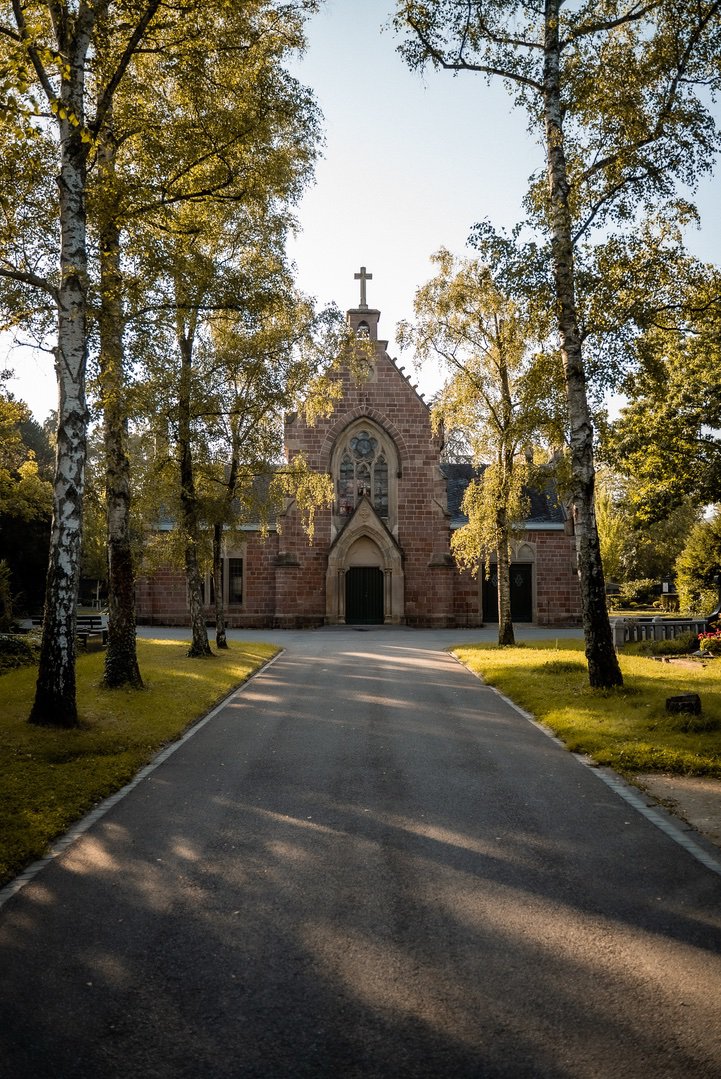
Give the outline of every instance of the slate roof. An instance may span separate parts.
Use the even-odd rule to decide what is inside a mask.
[[[461,505],[464,493],[471,480],[479,478],[483,473],[485,466],[475,467],[469,463],[459,462],[457,463],[442,463],[441,468],[447,483],[448,506],[452,528],[459,528],[469,520],[462,512]],[[541,488],[526,489],[526,494],[530,502],[529,514],[524,523],[529,527],[542,527],[550,525],[563,525],[566,519],[566,513],[560,500],[554,483],[550,480]]]

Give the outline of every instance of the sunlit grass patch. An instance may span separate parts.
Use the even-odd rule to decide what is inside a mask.
[[[78,729],[62,730],[28,725],[27,720],[33,699],[37,674],[36,667],[26,667],[0,675],[0,783],[3,795],[0,801],[0,883],[8,880],[31,860],[42,855],[51,841],[95,804],[124,785],[159,748],[173,740],[279,650],[275,646],[234,641],[229,649],[205,660],[187,658],[188,641],[139,639],[137,643],[140,666],[146,687],[143,691],[101,689],[105,653],[99,650],[79,655],[77,665],[78,706],[82,725]]]
[[[677,665],[638,655],[620,655],[625,686],[610,690],[594,690],[589,687],[582,640],[528,641],[521,649],[482,645],[453,648],[453,653],[465,664],[554,731],[571,750],[589,755],[599,764],[608,765],[627,774],[656,771],[721,776],[721,661]],[[702,716],[676,715],[666,712],[666,697],[691,692],[701,695]]]

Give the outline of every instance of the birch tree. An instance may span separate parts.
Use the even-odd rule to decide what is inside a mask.
[[[86,212],[89,152],[104,127],[115,94],[160,4],[160,0],[129,4],[104,0],[94,4],[55,0],[28,5],[13,0],[0,8],[0,44],[4,66],[18,75],[6,98],[6,137],[12,140],[13,158],[22,158],[27,149],[31,161],[37,161],[35,177],[41,177],[45,165],[56,171],[57,190],[41,217],[52,226],[50,236],[16,229],[19,215],[14,211],[6,218],[0,262],[0,278],[41,294],[51,307],[56,341],[54,352],[59,392],[56,465],[51,540],[39,674],[30,722],[68,727],[78,724],[75,687],[75,612],[79,577],[87,423],[86,372],[88,353],[88,254]],[[107,17],[115,25],[118,42],[117,61],[105,78],[95,79],[96,37],[100,21]]]
[[[205,424],[212,459],[206,463],[207,515],[213,523],[213,578],[215,605],[215,642],[218,649],[227,647],[221,568],[226,535],[231,539],[240,524],[255,523],[264,528],[290,497],[295,501],[307,533],[312,536],[315,509],[334,500],[333,485],[328,476],[312,473],[300,454],[290,462],[283,460],[282,436],[284,413],[303,410],[320,416],[329,414],[338,390],[328,372],[342,354],[348,340],[339,312],[333,308],[317,311],[309,299],[297,293],[288,269],[279,264],[273,286],[245,303],[242,319],[235,313],[212,320],[211,343],[215,398],[206,402]]]
[[[262,515],[286,496],[294,498],[307,531],[311,531],[315,506],[332,501],[332,485],[327,476],[312,475],[302,459],[282,463],[282,413],[303,407],[308,414],[327,414],[340,391],[329,371],[342,364],[350,337],[336,309],[317,312],[312,301],[298,293],[282,250],[288,218],[283,214],[257,214],[252,206],[239,213],[238,208],[189,205],[173,209],[173,233],[164,237],[165,264],[156,263],[154,297],[157,352],[145,362],[143,393],[146,415],[164,416],[169,434],[169,458],[174,456],[176,480],[172,504],[182,544],[193,635],[190,656],[211,655],[205,623],[201,570],[209,548],[208,525],[214,533],[216,587],[224,527],[238,523],[237,498]],[[257,476],[269,478],[267,505],[253,497],[252,487]],[[221,614],[218,634],[221,648],[225,642]]]
[[[398,0],[394,27],[405,36],[399,49],[410,67],[432,66],[454,72],[467,71],[503,81],[516,104],[526,110],[530,129],[545,149],[545,182],[532,185],[527,202],[530,215],[549,235],[557,328],[565,377],[572,466],[572,496],[580,578],[584,633],[591,686],[608,687],[621,684],[622,678],[612,641],[605,601],[605,587],[594,510],[593,431],[577,299],[574,252],[598,227],[633,226],[638,213],[656,207],[660,199],[672,199],[679,180],[689,184],[711,166],[719,141],[713,118],[698,89],[719,86],[719,3],[670,0],[610,0],[568,4],[561,0],[462,2],[458,0]]]
[[[107,461],[110,568],[110,642],[106,657],[106,685],[141,684],[135,653],[132,568],[128,540],[129,487],[125,446],[126,403],[122,369],[126,281],[121,273],[123,230],[129,221],[177,202],[212,195],[228,200],[252,192],[267,160],[260,143],[286,155],[269,180],[275,196],[282,185],[298,187],[302,168],[289,178],[290,159],[312,161],[318,144],[315,116],[301,132],[292,103],[306,105],[310,97],[280,68],[279,59],[302,47],[303,17],[317,8],[314,0],[244,0],[240,5],[217,0],[174,7],[155,0],[105,0],[93,5],[66,0],[28,5],[16,0],[0,7],[2,140],[3,206],[0,251],[3,307],[20,324],[34,323],[38,341],[57,333],[56,364],[61,390],[55,520],[46,606],[47,620],[33,721],[74,724],[74,615],[80,542],[90,293],[96,268],[101,278],[98,303]],[[98,266],[89,265],[87,213],[92,239],[98,246]],[[92,204],[88,206],[88,181],[92,181]]]
[[[166,21],[157,48],[145,50],[133,63],[98,153],[97,184],[94,190],[100,266],[100,365],[106,452],[109,567],[109,639],[105,665],[106,685],[141,684],[135,649],[134,580],[130,538],[130,481],[127,448],[127,386],[130,363],[124,338],[138,332],[133,313],[150,301],[137,286],[152,268],[146,257],[150,250],[162,251],[177,227],[172,212],[183,205],[223,208],[232,216],[263,215],[287,228],[290,219],[280,208],[295,201],[309,179],[320,142],[318,111],[309,92],[288,73],[284,61],[304,46],[304,20],[314,3],[259,0],[229,6],[221,1],[194,6],[170,25]],[[183,335],[186,348],[194,337],[187,326]],[[276,234],[272,244],[283,243]]]
[[[491,555],[496,557],[498,589],[499,645],[515,644],[510,601],[510,543],[526,512],[525,486],[531,479],[526,452],[543,429],[562,439],[562,423],[553,420],[548,378],[541,375],[545,359],[535,346],[528,314],[501,293],[488,266],[479,260],[456,260],[443,248],[432,257],[438,274],[417,292],[414,303],[415,322],[399,325],[399,339],[402,347],[412,346],[420,363],[436,360],[450,376],[435,402],[432,415],[434,425],[461,431],[476,463],[486,464],[482,477],[468,485],[462,508],[470,520],[452,536],[452,552],[459,565],[475,574],[481,564],[488,574]]]

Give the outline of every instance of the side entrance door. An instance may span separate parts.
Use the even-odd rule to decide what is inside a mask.
[[[377,567],[354,566],[345,571],[346,600],[346,624],[383,624],[383,571]]]
[[[529,563],[511,563],[510,571],[511,618],[513,622],[533,622],[532,578],[533,566]],[[487,623],[498,623],[497,572],[495,566],[491,566],[490,578],[483,577],[483,620]]]

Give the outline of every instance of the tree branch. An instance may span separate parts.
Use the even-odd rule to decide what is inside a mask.
[[[56,98],[53,86],[33,44],[30,40],[22,6],[19,0],[12,0],[12,6],[16,24],[18,28],[20,39],[27,49],[28,55],[38,78],[49,101],[53,102]]]
[[[580,38],[604,31],[608,31],[631,22],[638,21],[660,6],[661,0],[654,0],[636,11],[631,10],[624,15],[614,19],[600,21],[579,26],[560,41],[560,49],[563,50],[567,45]]]
[[[715,0],[697,24],[694,31],[690,36],[673,76],[670,80],[665,99],[659,111],[653,133],[648,137],[638,142],[634,148],[635,152],[658,141],[663,135],[681,84],[688,85],[685,75],[699,39],[708,24],[721,8],[721,0]],[[622,155],[620,151],[597,161],[580,176],[579,183],[584,183],[598,172],[616,163]],[[658,5],[650,4],[648,10]]]
[[[538,94],[542,94],[543,90],[542,83],[512,71],[480,64],[474,64],[460,58],[456,61],[448,61],[440,50],[435,47],[411,17],[407,17],[407,21],[413,30],[432,61],[446,70],[460,71],[465,70],[501,77],[531,88]]]
[[[47,279],[30,272],[13,270],[5,267],[0,267],[0,277],[20,282],[42,290],[49,294],[57,305],[59,299],[57,290]]]
[[[106,115],[111,105],[116,90],[148,26],[160,5],[161,0],[149,0],[146,9],[128,40],[124,51],[112,76],[106,85],[100,97],[96,111],[95,119],[91,127],[96,136],[102,126]]]

